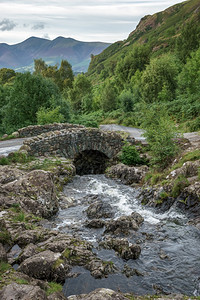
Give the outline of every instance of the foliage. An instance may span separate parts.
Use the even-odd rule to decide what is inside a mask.
[[[101,102],[102,108],[104,112],[108,112],[116,109],[117,107],[117,89],[113,82],[109,81],[106,81],[105,84],[104,88],[102,92],[101,98]]]
[[[187,178],[182,175],[179,175],[175,180],[173,186],[171,194],[173,198],[174,197],[175,198],[179,196],[183,189],[189,185],[189,183],[187,179]]]
[[[141,90],[143,100],[148,103],[159,101],[172,101],[175,97],[175,93],[177,85],[177,78],[179,70],[179,66],[176,57],[169,55],[164,55],[158,58],[152,59],[150,63],[147,67],[143,73],[141,81],[142,91]]]
[[[37,113],[37,124],[41,125],[55,123],[53,122],[62,123],[64,121],[64,117],[60,112],[60,107],[58,106],[53,109],[52,108],[48,108],[40,107]]]
[[[3,85],[7,83],[9,83],[13,80],[16,75],[15,71],[13,69],[3,68],[1,69],[0,70],[0,84],[4,84]]]
[[[56,292],[61,292],[62,290],[62,285],[58,283],[52,282],[48,282],[48,286],[49,286],[46,293],[47,293],[47,297],[48,296]]]
[[[145,162],[141,159],[139,154],[136,149],[134,145],[124,145],[122,148],[122,152],[119,158],[121,162],[127,165],[135,165],[144,163]]]
[[[130,90],[126,91],[127,90],[122,90],[124,91],[120,94],[119,98],[119,102],[121,105],[124,112],[129,112],[133,111],[134,99],[134,97]]]
[[[7,157],[4,157],[0,158],[0,165],[8,165],[12,163],[27,163],[33,160],[34,158],[30,156],[25,153],[21,152],[14,152],[10,153]]]
[[[200,149],[196,149],[196,150],[189,152],[184,155],[183,156],[179,161],[179,162],[172,167],[172,170],[174,170],[178,168],[181,168],[185,162],[190,161],[195,161],[200,159]]]
[[[46,107],[51,107],[51,100],[52,96],[57,97],[59,95],[57,86],[50,80],[46,79],[39,75],[32,75],[29,73],[25,73],[23,74],[17,74],[9,94],[8,97],[8,102],[4,108],[4,116],[2,122],[6,132],[9,133],[17,129],[28,125],[37,123],[37,118],[36,114],[38,110],[41,106]]]
[[[143,127],[145,130],[144,136],[145,136],[149,145],[152,156],[152,163],[162,168],[166,167],[178,152],[178,148],[175,139],[178,136],[177,129],[174,124],[171,120],[169,116],[161,109],[157,108],[156,110],[152,109],[153,108],[149,109],[146,107],[143,112]]]

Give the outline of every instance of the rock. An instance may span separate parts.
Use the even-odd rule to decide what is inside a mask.
[[[129,243],[130,242],[126,239],[107,238],[107,239],[99,244],[101,246],[102,246],[107,249],[114,249],[120,256],[121,257],[126,260],[139,258],[141,251],[141,249],[139,245],[136,245]]]
[[[36,215],[45,217],[49,217],[55,213],[58,209],[58,203],[57,199],[55,186],[53,182],[52,174],[49,172],[41,170],[34,170],[29,173],[25,174],[16,180],[3,185],[3,192],[8,194],[12,193],[18,201],[21,205],[23,209]]]
[[[18,138],[19,136],[19,132],[17,131],[15,132],[13,132],[12,135],[14,138]]]
[[[101,289],[97,289],[86,295],[70,296],[69,295],[68,300],[81,300],[79,299],[86,300],[127,300],[127,298],[122,294],[118,292],[116,292],[112,290],[104,288],[99,288]]]
[[[105,231],[104,232],[104,233],[121,234],[121,233],[125,234],[129,234],[130,229],[131,230],[133,230],[137,231],[139,227],[144,220],[142,216],[139,214],[135,212],[128,216],[122,216],[115,220],[110,220],[112,221],[107,222]]]
[[[118,164],[109,168],[106,174],[108,177],[120,179],[124,184],[126,184],[130,185],[136,183],[140,183],[148,171],[150,169],[146,166],[131,167],[121,163],[119,164]]]
[[[3,300],[19,300],[17,299],[24,300],[46,300],[48,299],[45,292],[39,287],[37,286],[21,284],[13,283],[4,287],[0,293],[0,299]]]
[[[20,255],[20,257],[18,259],[19,262],[21,262],[30,257],[31,257],[39,252],[38,250],[37,252],[38,247],[32,243],[28,244]]]
[[[1,243],[0,244],[0,261],[7,261],[7,255],[5,249]]]
[[[69,299],[65,297],[62,292],[56,292],[54,293],[49,296],[48,295],[48,300],[65,300]]]
[[[0,166],[0,184],[2,185],[6,184],[10,182],[12,182],[20,178],[20,176],[24,175],[24,172],[16,168],[9,166]]]
[[[23,261],[19,267],[19,271],[24,273],[32,277],[43,280],[60,282],[64,282],[70,269],[69,265],[62,259],[61,258],[61,253],[55,253],[49,250],[34,255]]]
[[[167,179],[172,179],[176,178],[180,175],[182,175],[186,177],[193,177],[198,175],[198,169],[200,166],[200,160],[195,160],[197,161],[188,161],[183,164],[183,166],[179,168],[172,171],[167,177]]]
[[[100,219],[94,219],[92,220],[87,222],[85,226],[89,228],[101,228],[105,226],[106,222]]]
[[[114,213],[112,212],[112,208],[110,204],[99,201],[97,201],[93,203],[87,208],[86,213],[88,217],[88,218],[92,219],[93,218],[99,219],[100,218],[109,218],[113,217]]]

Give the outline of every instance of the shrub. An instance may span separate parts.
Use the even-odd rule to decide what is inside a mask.
[[[130,165],[141,164],[145,162],[140,158],[139,154],[136,149],[135,146],[125,145],[122,148],[122,152],[120,156],[120,161],[125,164],[128,165]]]
[[[172,194],[171,192],[172,197],[176,198],[177,197],[181,194],[182,190],[189,185],[189,183],[187,179],[187,178],[182,175],[179,175],[175,181],[172,189]]]
[[[57,106],[57,107],[53,109],[54,108],[46,108],[42,107],[38,110],[37,115],[37,124],[41,125],[50,124],[55,122],[60,123],[64,121],[64,117],[60,112],[60,106]]]

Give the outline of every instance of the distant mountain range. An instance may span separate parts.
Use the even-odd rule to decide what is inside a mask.
[[[97,42],[83,42],[70,38],[58,37],[52,41],[47,39],[39,38],[35,37],[31,37],[26,40],[20,43],[12,45],[9,45],[5,43],[0,43],[0,68],[11,68],[21,72],[28,70],[33,71],[34,59],[42,58],[47,64],[52,65],[59,64],[62,59],[66,59],[72,65],[74,72],[86,72],[88,68],[90,61],[91,54],[96,55],[102,52],[106,48],[110,45],[109,43]]]

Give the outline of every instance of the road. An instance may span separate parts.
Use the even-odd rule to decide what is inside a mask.
[[[100,125],[100,129],[102,130],[113,131],[123,131],[129,133],[130,137],[132,137],[136,139],[137,140],[144,141],[145,139],[142,135],[144,132],[144,130],[136,128],[131,127],[127,127],[119,125],[114,124],[110,124],[108,125]]]
[[[13,139],[2,141],[0,141],[0,156],[3,155],[7,155],[11,152],[13,152],[19,150],[19,148],[23,145],[23,141],[27,139],[25,138],[16,138],[18,139]]]

